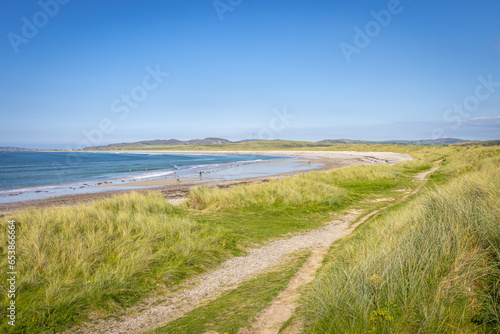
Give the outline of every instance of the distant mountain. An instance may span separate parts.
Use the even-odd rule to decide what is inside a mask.
[[[236,141],[230,141],[226,139],[213,137],[202,139],[195,139],[184,141],[175,139],[161,140],[160,139],[125,143],[117,143],[101,146],[92,146],[84,148],[83,150],[109,150],[123,148],[139,149],[143,148],[146,149],[153,146],[198,145],[232,144],[267,141],[262,139],[248,139]],[[309,143],[309,146],[319,146],[323,147],[332,144],[385,144],[408,145],[447,145],[454,144],[491,146],[492,145],[499,145],[500,140],[482,141],[472,141],[453,138],[440,138],[438,139],[408,140],[363,141],[365,140],[341,139],[327,139],[316,142],[297,142],[302,144]],[[33,152],[46,151],[48,150],[6,146],[0,146],[0,151],[6,152]],[[63,151],[65,150],[53,149],[49,151]],[[283,140],[278,139],[274,142],[283,142]],[[286,141],[293,145],[295,141]]]
[[[27,148],[15,147],[8,146],[6,147],[0,147],[0,151],[17,152],[29,152],[38,151],[40,150]]]
[[[454,138],[441,138],[437,139],[433,139],[411,140],[396,140],[374,141],[368,141],[345,139],[328,139],[320,141],[319,143],[342,144],[386,144],[409,145],[445,145],[470,142],[467,140],[458,139]]]
[[[235,141],[232,143],[239,143],[250,142],[261,141],[265,141],[265,139],[247,139],[243,140]]]
[[[142,146],[146,147],[149,146],[162,146],[185,145],[205,145],[220,144],[233,143],[230,141],[225,139],[219,138],[206,138],[204,139],[194,139],[186,141],[176,140],[178,139],[161,140],[157,139],[157,140],[142,141],[126,143],[119,143],[111,144],[103,146],[95,146],[87,147],[83,150],[108,149],[126,147],[135,146],[133,147]]]

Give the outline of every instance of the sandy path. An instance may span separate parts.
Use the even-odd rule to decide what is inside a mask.
[[[311,282],[315,278],[317,270],[321,267],[322,261],[329,247],[318,250],[314,252],[309,260],[294,276],[287,287],[273,301],[270,306],[261,312],[253,323],[250,329],[243,328],[238,334],[277,334],[285,322],[293,315],[295,310],[298,306],[298,299],[300,295],[298,290],[301,286]],[[427,171],[416,174],[413,177],[415,181],[423,182],[414,190],[409,192],[397,201],[365,215],[347,230],[348,233],[352,232],[354,228],[363,223],[369,218],[390,207],[406,200],[410,195],[414,195],[422,188],[425,183],[427,176],[438,169],[442,160],[434,162],[434,167]],[[294,319],[290,325],[281,332],[284,334],[295,334],[301,332],[303,325],[300,319]],[[394,201],[394,198],[380,198],[370,202]],[[356,215],[360,212],[353,211],[350,213]]]
[[[291,279],[287,288],[280,293],[273,301],[271,305],[261,312],[249,329],[245,328],[240,330],[237,334],[271,334],[278,333],[283,323],[287,321],[293,314],[297,306],[297,301],[300,295],[298,289],[299,287],[312,281],[316,275],[317,270],[321,267],[324,256],[329,248],[324,246],[323,248],[315,249],[308,260],[295,275]]]
[[[294,275],[285,289],[275,298],[271,304],[258,315],[250,328],[243,328],[237,334],[277,334],[283,325],[294,313],[298,306],[299,290],[300,287],[311,282],[316,276],[317,270],[321,267],[323,259],[331,245],[335,240],[332,240],[327,246],[314,249],[310,258],[298,272]],[[358,210],[351,210],[348,215],[342,217],[343,221],[347,224],[341,234],[339,234],[339,238],[350,234],[358,226],[387,207],[373,211],[365,215],[354,224],[350,224],[364,211]],[[300,319],[295,319],[283,332],[284,334],[301,333],[302,325]]]
[[[286,255],[299,250],[308,249],[321,249],[326,248],[336,240],[349,234],[356,226],[365,220],[361,220],[351,227],[350,225],[359,215],[362,211],[351,211],[350,213],[332,221],[322,228],[313,230],[284,239],[276,240],[258,248],[249,249],[247,255],[233,258],[223,263],[218,269],[195,278],[188,283],[192,288],[179,292],[165,299],[153,298],[147,300],[148,305],[131,309],[129,314],[118,319],[102,320],[87,324],[86,328],[74,329],[70,332],[89,333],[139,333],[163,326],[207,302],[216,298],[226,291],[234,289],[242,282],[265,269],[278,265]]]

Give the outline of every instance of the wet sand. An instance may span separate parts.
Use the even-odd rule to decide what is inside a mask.
[[[201,184],[206,187],[212,187],[227,188],[239,184],[245,184],[263,182],[267,182],[271,179],[275,179],[288,176],[293,176],[313,171],[323,170],[323,171],[350,166],[361,165],[388,164],[392,164],[413,159],[407,154],[401,154],[389,152],[362,152],[340,151],[130,151],[134,153],[142,152],[153,153],[173,153],[196,154],[244,154],[267,155],[275,155],[303,157],[300,163],[316,165],[319,167],[306,171],[299,171],[281,174],[273,176],[260,176],[230,180],[212,180]],[[132,190],[121,190],[73,195],[68,195],[37,200],[0,204],[0,215],[5,215],[13,213],[19,210],[31,207],[41,208],[54,207],[58,207],[68,205],[75,205],[109,197],[131,191],[136,191],[144,193],[151,192],[160,192],[169,199],[176,199],[185,197],[190,188],[200,185],[194,182],[200,179],[194,179],[190,180],[184,179],[180,184],[173,180],[158,180],[150,182],[166,181],[167,183],[155,188],[151,188]]]
[[[206,180],[216,180],[212,178],[195,179],[197,178],[191,178],[189,179],[179,179],[179,181],[172,179],[162,179],[143,181],[136,182],[123,184],[116,184],[108,183],[95,186],[96,188],[103,187],[120,187],[124,186],[131,187],[140,187],[157,186],[177,184],[193,183]]]

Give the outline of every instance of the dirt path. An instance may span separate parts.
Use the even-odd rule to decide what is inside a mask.
[[[434,162],[434,167],[427,171],[419,173],[414,176],[414,179],[420,181],[425,181],[426,177],[430,174],[437,170],[440,166],[440,163],[443,161],[441,160]]]
[[[293,277],[290,281],[288,287],[284,290],[275,298],[270,306],[263,311],[257,318],[250,329],[241,329],[238,334],[271,334],[278,333],[283,323],[289,319],[293,314],[297,306],[297,301],[300,294],[298,290],[299,287],[312,281],[316,275],[317,270],[321,267],[324,256],[329,248],[327,246],[313,251],[309,259]]]
[[[354,226],[350,226],[363,211],[353,210],[346,215],[339,217],[321,228],[271,242],[259,248],[249,249],[247,255],[233,258],[223,263],[218,269],[195,278],[187,283],[190,287],[165,299],[153,298],[149,299],[146,306],[132,308],[128,314],[118,319],[102,320],[87,324],[86,328],[72,329],[71,332],[88,333],[139,333],[163,326],[207,302],[220,296],[223,292],[234,289],[242,282],[265,269],[279,265],[285,256],[296,251],[306,249],[319,249],[327,247],[336,240],[349,234],[360,222]]]
[[[320,268],[324,257],[329,247],[325,247],[314,251],[309,260],[294,276],[285,290],[282,291],[273,301],[270,306],[261,312],[257,317],[250,329],[244,329],[240,330],[239,334],[277,334],[280,330],[284,323],[290,319],[298,305],[298,299],[300,295],[298,291],[299,287],[311,282],[315,278],[317,270]],[[420,190],[424,183],[422,183],[413,191],[405,195],[399,200],[377,210],[372,211],[365,215],[349,228],[345,230],[346,234],[350,234],[355,228],[371,217],[388,208],[407,199],[411,195],[415,194]],[[293,334],[300,333],[303,326],[300,319],[296,319],[281,333],[286,334]],[[425,181],[427,176],[438,169],[441,161],[436,161],[433,168],[428,171],[416,174],[413,178],[417,181]],[[395,199],[382,198],[371,202],[378,202]],[[361,212],[350,212],[356,217]]]
[[[321,265],[324,256],[329,246],[335,241],[350,234],[356,227],[394,203],[384,208],[366,213],[362,210],[352,210],[342,216],[338,216],[324,227],[270,242],[262,247],[249,249],[247,255],[233,258],[225,262],[217,269],[194,278],[185,284],[186,288],[165,298],[152,298],[145,301],[142,305],[131,308],[126,314],[117,319],[99,320],[89,323],[85,327],[74,329],[67,333],[140,333],[164,326],[168,323],[183,316],[188,312],[220,296],[223,292],[235,289],[239,284],[265,269],[279,265],[285,256],[296,251],[306,249],[313,249],[313,254],[307,263],[294,276],[289,285],[273,302],[270,306],[261,313],[250,329],[242,330],[242,333],[277,333],[282,325],[294,312],[297,306],[298,288],[314,279],[317,270]],[[414,177],[420,181],[422,172]],[[435,169],[426,172],[423,178]]]

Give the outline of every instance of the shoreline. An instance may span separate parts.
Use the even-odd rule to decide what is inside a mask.
[[[26,201],[0,204],[0,216],[12,214],[20,210],[30,208],[43,208],[67,206],[89,203],[95,200],[103,199],[133,191],[144,193],[151,192],[160,192],[169,199],[175,199],[184,198],[192,187],[200,186],[226,188],[240,184],[266,182],[270,179],[277,179],[317,171],[327,171],[333,169],[359,165],[387,164],[391,165],[404,161],[413,160],[408,154],[404,154],[389,152],[367,152],[345,151],[116,151],[126,153],[154,153],[177,154],[181,153],[188,154],[246,154],[287,156],[303,158],[301,163],[322,164],[316,168],[306,170],[275,174],[270,176],[247,177],[238,179],[208,181],[201,183],[187,183],[163,185],[153,188],[144,188],[107,191],[92,193],[66,195]]]

